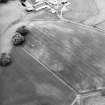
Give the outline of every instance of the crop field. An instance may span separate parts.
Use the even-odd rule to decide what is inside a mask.
[[[64,19],[59,19],[56,14],[52,14],[46,9],[37,12],[35,11],[30,12],[26,12],[18,1],[11,1],[5,5],[0,3],[0,54],[5,52],[10,54],[12,60],[11,64],[5,67],[0,67],[0,105],[105,105],[105,93],[104,95],[105,89],[105,35],[101,30],[87,26],[74,22]],[[11,40],[15,33],[17,29],[24,25],[30,30],[26,38],[24,44],[21,46],[14,46]]]

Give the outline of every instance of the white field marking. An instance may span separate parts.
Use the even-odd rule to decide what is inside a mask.
[[[71,102],[73,103],[69,105],[75,105],[75,104],[78,100],[78,95],[77,95],[73,102]]]
[[[63,80],[50,70],[43,64],[37,59],[32,55],[24,48],[23,49],[24,51],[34,59],[45,68],[46,68],[47,71],[54,75],[55,79],[56,78],[62,83],[70,89],[76,94],[77,94],[76,90],[64,82]]]
[[[0,53],[5,53],[3,52],[10,53],[11,53],[11,50],[13,46],[12,42],[12,38],[14,35],[17,28],[23,25],[29,24],[27,23],[21,23],[23,22],[19,23],[15,25],[14,25],[8,29],[5,33],[1,35],[0,40]]]
[[[73,103],[71,104],[74,105],[75,105],[76,101],[79,105],[81,104],[81,100],[83,100],[85,98],[91,97],[100,96],[100,94],[96,93],[98,94],[93,93],[95,94],[89,94],[88,96],[88,94],[84,96],[85,95],[82,95],[78,94],[75,99]],[[82,102],[82,104],[83,104],[83,103]]]
[[[100,91],[94,92],[91,91],[91,93],[80,94],[80,99],[83,99],[89,97],[96,96],[100,96],[101,95]]]

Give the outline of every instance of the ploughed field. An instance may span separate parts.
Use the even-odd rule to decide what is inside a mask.
[[[0,33],[0,53],[5,51],[11,53],[12,60],[11,64],[5,67],[0,67],[0,105],[92,105],[90,104],[99,105],[104,105],[105,101],[104,95],[105,79],[105,35],[100,31],[89,27],[74,23],[64,20],[59,20],[55,14],[51,14],[48,10],[39,11],[39,12],[26,13],[19,3],[17,1],[11,2],[5,6],[1,6],[0,17]],[[26,40],[23,45],[18,47],[14,47],[11,43],[11,38],[14,34],[17,28],[25,24],[30,31],[30,33],[26,36]]]

